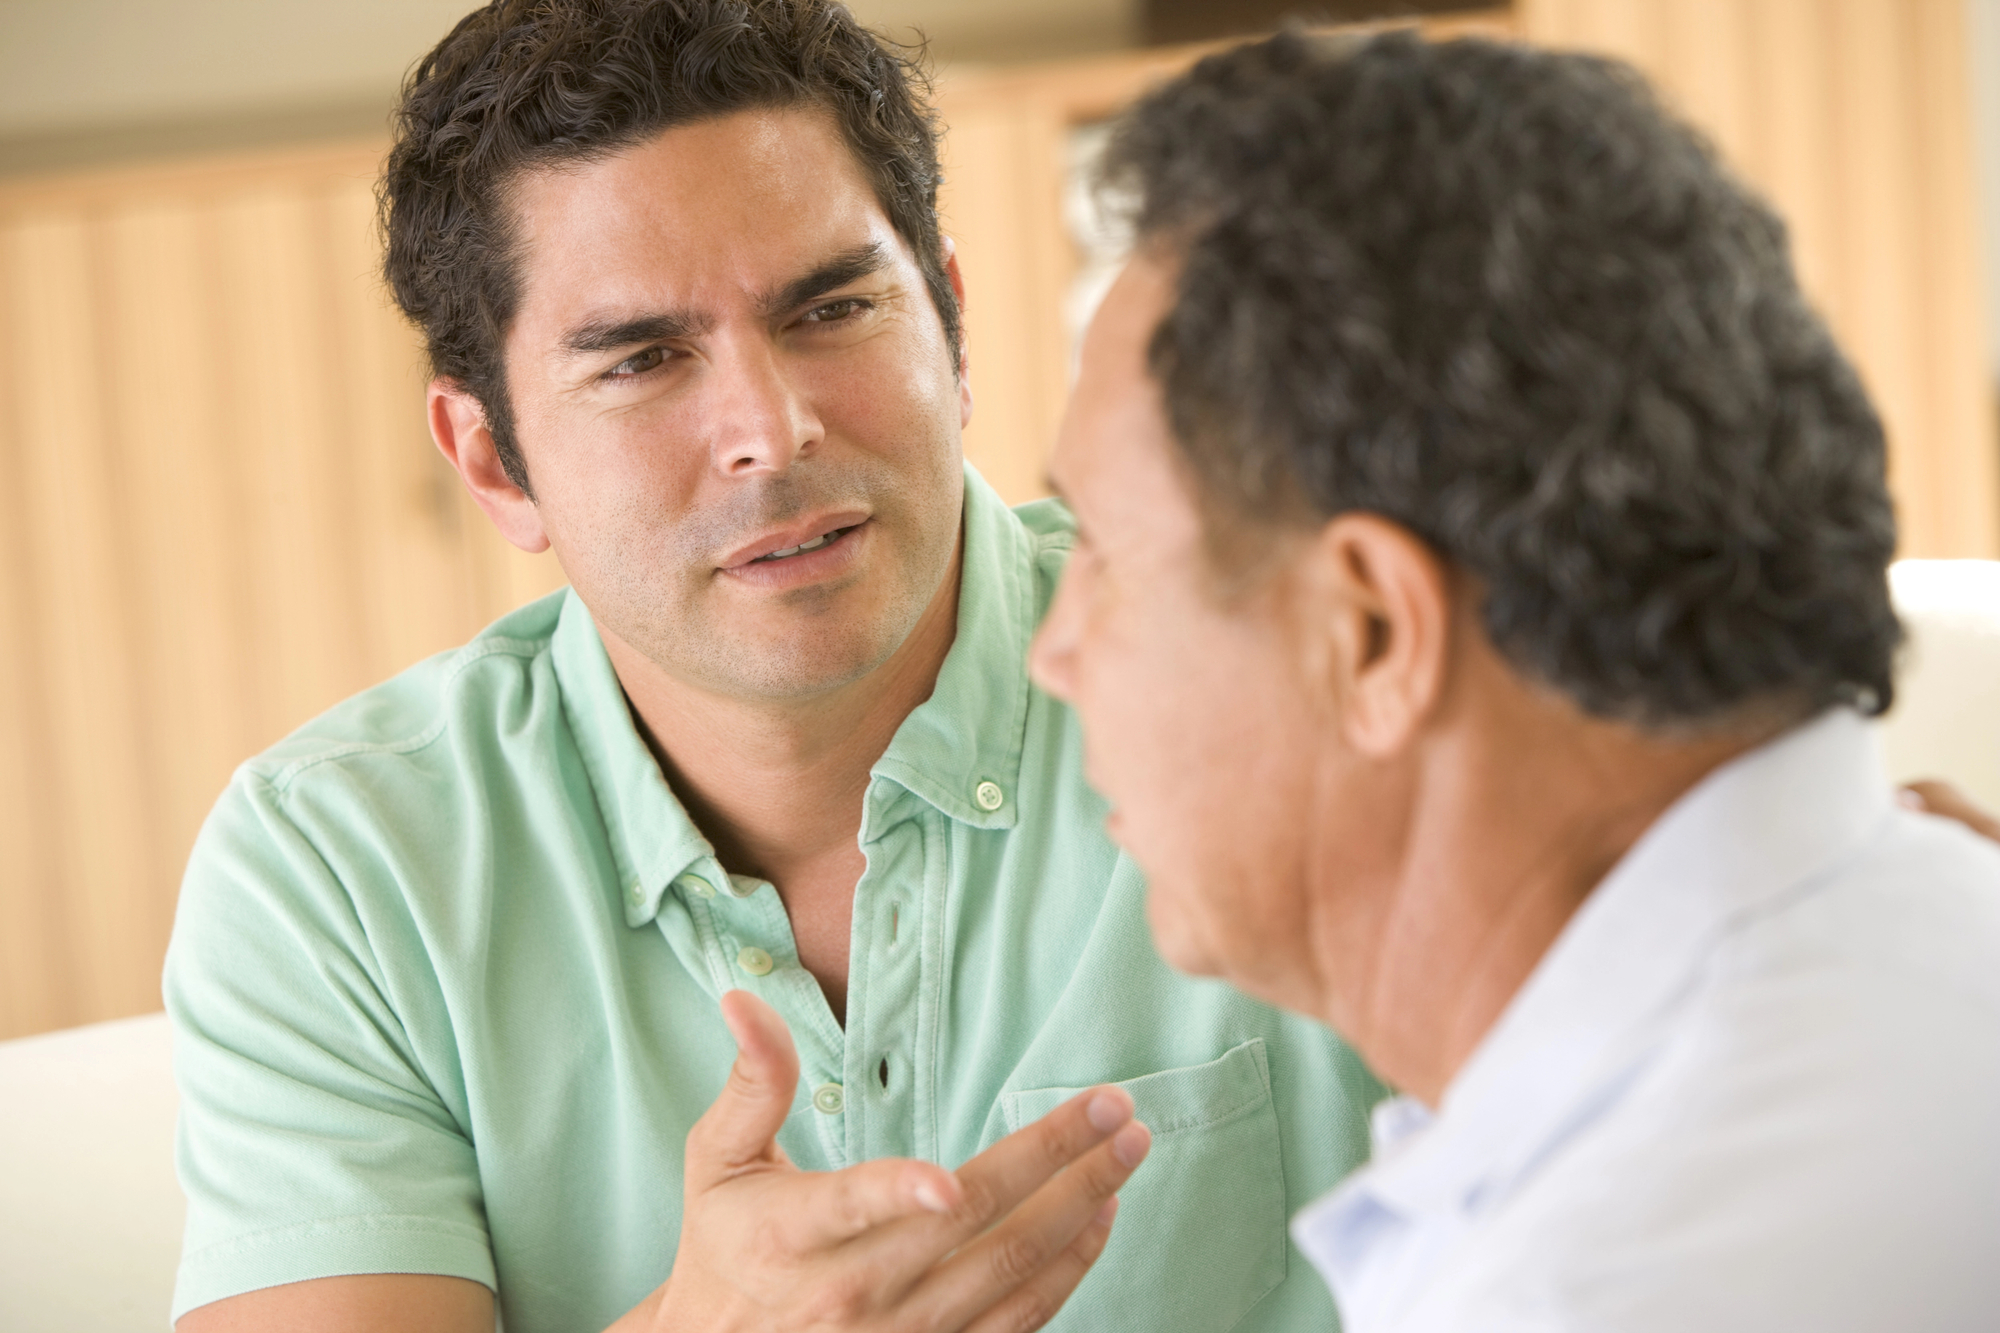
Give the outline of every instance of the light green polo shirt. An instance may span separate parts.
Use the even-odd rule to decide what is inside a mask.
[[[494,1288],[509,1333],[601,1329],[667,1278],[680,1234],[684,1134],[720,1090],[735,1054],[716,1001],[732,987],[755,991],[785,1016],[800,1049],[802,1082],[779,1143],[800,1167],[825,1170],[892,1154],[957,1165],[1086,1085],[1122,1082],[1155,1135],[1151,1156],[1127,1186],[1109,1247],[1052,1326],[1068,1330],[1303,1330],[1335,1325],[1326,1289],[1287,1237],[1287,1217],[1365,1159],[1367,1110],[1380,1091],[1350,1052],[1318,1026],[1168,970],[1149,943],[1140,874],[1102,834],[1103,803],[1085,786],[1075,717],[1027,682],[1024,655],[1072,541],[1069,516],[1049,501],[1012,512],[969,470],[957,635],[930,699],[908,717],[873,770],[859,838],[868,866],[855,891],[846,1029],[799,961],[784,905],[770,884],[729,875],[676,799],[638,732],[588,611],[562,592],[506,616],[473,641],[348,701],[241,768],[206,825],[189,866],[165,974],[182,1102],[178,1162],[190,1209],[174,1313],[256,1288],[341,1273],[416,1272],[463,1276]]]

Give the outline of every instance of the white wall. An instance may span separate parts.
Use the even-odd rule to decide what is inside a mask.
[[[0,172],[34,170],[111,158],[366,131],[381,126],[406,70],[475,5],[468,0],[0,0]],[[859,18],[903,41],[925,31],[940,62],[1002,61],[1106,50],[1129,44],[1137,30],[1137,0],[852,0]]]
[[[269,0],[0,0],[0,134],[6,137],[158,118],[181,118],[275,106],[290,108],[348,100],[386,101],[406,67],[468,9],[466,0],[339,0],[335,3]]]

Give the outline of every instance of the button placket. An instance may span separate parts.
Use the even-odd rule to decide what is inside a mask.
[[[790,1029],[801,1067],[800,1095],[809,1104],[819,1086],[843,1087],[846,1035],[825,1006],[813,977],[800,966],[790,921],[781,896],[765,881],[741,875],[726,875],[719,867],[701,872],[711,891],[705,898],[696,893],[692,877],[682,886],[690,900],[701,899],[693,914],[712,923],[713,961],[723,974],[720,989],[749,989],[775,1008]],[[812,1116],[828,1167],[839,1168],[853,1161],[846,1138],[847,1110],[843,1088],[842,1114],[820,1112]]]
[[[928,1137],[917,1124],[916,1038],[922,977],[926,885],[933,872],[940,870],[946,852],[937,830],[947,818],[933,808],[913,802],[867,842],[868,868],[856,892],[856,914],[865,914],[867,929],[857,931],[857,950],[850,979],[848,1047],[843,1073],[848,1136],[855,1159],[916,1155]]]

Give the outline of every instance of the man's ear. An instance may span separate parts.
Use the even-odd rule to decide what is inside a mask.
[[[968,425],[972,417],[973,399],[969,377],[969,349],[964,313],[966,301],[964,283],[956,255],[955,240],[949,236],[941,236],[941,244],[946,274],[960,311],[959,328],[960,347],[957,374],[961,400],[961,429]]]
[[[1317,534],[1305,555],[1310,666],[1321,687],[1326,689],[1344,739],[1356,752],[1383,759],[1406,749],[1434,713],[1442,697],[1448,665],[1453,608],[1453,583],[1445,562],[1407,528],[1376,515],[1352,512],[1333,519]]]
[[[507,476],[494,443],[482,404],[455,382],[440,378],[432,380],[427,389],[427,409],[431,435],[438,449],[458,473],[469,494],[511,544],[533,555],[550,547],[535,503]]]

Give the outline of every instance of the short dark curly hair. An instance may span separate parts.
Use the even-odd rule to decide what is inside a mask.
[[[408,77],[397,114],[395,138],[378,191],[387,281],[403,312],[423,331],[433,375],[454,381],[480,401],[507,476],[529,492],[507,396],[502,348],[521,290],[507,192],[524,172],[605,158],[674,126],[747,110],[814,106],[831,114],[921,271],[956,366],[961,340],[961,316],[945,267],[937,214],[938,134],[921,52],[888,44],[859,26],[843,5],[826,0],[495,0],[463,19]]]
[[[1873,714],[1889,707],[1899,630],[1885,575],[1896,542],[1881,427],[1855,374],[1797,288],[1782,223],[1726,171],[1703,138],[1664,112],[1634,70],[1613,61],[1478,40],[1432,43],[1403,31],[1357,41],[1294,32],[1211,56],[1137,105],[1115,134],[1101,170],[1110,198],[1128,200],[1140,238],[1178,263],[1177,297],[1148,346],[1178,448],[1207,517],[1218,569],[1249,534],[1313,525],[1344,511],[1372,511],[1401,524],[1478,580],[1484,630],[1515,668],[1560,690],[1588,712],[1653,728],[1711,728],[1753,711],[1798,716],[1841,702]]]

